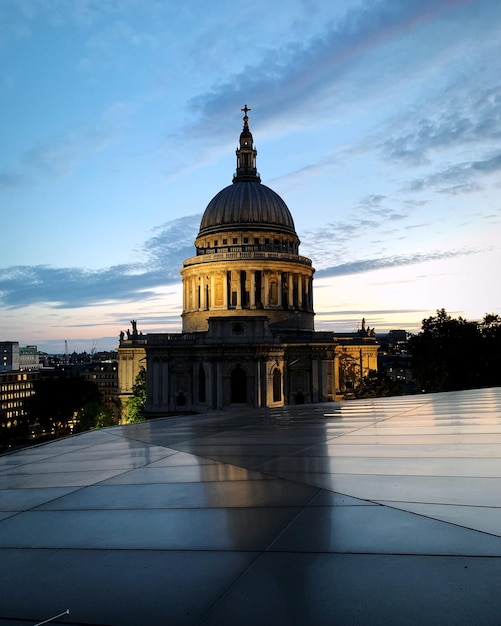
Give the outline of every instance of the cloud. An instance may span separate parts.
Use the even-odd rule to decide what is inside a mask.
[[[117,2],[102,2],[98,0],[78,0],[78,2],[67,2],[67,0],[15,0],[9,3],[14,7],[16,19],[22,22],[24,26],[40,21],[45,21],[53,27],[66,26],[70,24],[75,24],[84,28],[94,26],[101,20],[113,15],[117,9]],[[8,0],[3,1],[2,5],[9,4]],[[129,0],[129,4],[133,4],[133,0]],[[12,11],[11,18],[15,17]]]
[[[415,179],[408,185],[407,190],[413,192],[422,191],[428,188],[432,188],[441,193],[454,194],[476,191],[481,187],[477,180],[482,176],[494,173],[501,170],[501,153],[498,152],[479,160],[469,161],[456,164],[442,169],[427,176]]]
[[[116,102],[104,110],[98,123],[94,126],[82,126],[67,129],[52,137],[34,145],[22,154],[17,162],[0,170],[0,186],[6,187],[21,186],[46,177],[63,177],[69,173],[91,154],[105,150],[121,138],[127,125],[129,118],[135,110],[135,104]]]
[[[148,287],[159,282],[160,277],[155,281],[151,272],[138,275],[132,272],[129,266],[117,266],[103,270],[93,271],[80,268],[55,268],[42,265],[36,266],[16,266],[5,269],[0,278],[0,302],[6,307],[23,307],[39,303],[49,304],[54,308],[75,308],[122,300],[129,301],[140,293],[143,298],[154,296],[154,291]]]
[[[343,16],[324,23],[323,30],[307,39],[289,39],[278,45],[274,42],[268,49],[261,47],[255,61],[230,75],[224,74],[221,82],[201,91],[188,102],[195,121],[180,129],[179,135],[168,137],[168,145],[197,140],[199,161],[219,154],[213,143],[215,135],[225,144],[234,140],[226,120],[246,102],[260,113],[252,123],[255,130],[268,138],[301,130],[303,125],[328,127],[363,111],[375,121],[377,117],[385,119],[375,134],[373,126],[363,142],[352,148],[365,154],[377,150],[393,160],[403,160],[414,165],[426,163],[430,151],[461,145],[499,132],[499,109],[496,88],[485,88],[494,78],[492,64],[486,63],[481,51],[492,45],[494,59],[498,44],[492,33],[498,20],[501,5],[491,0],[481,0],[480,4],[471,0],[379,0],[348,10]],[[292,186],[301,185],[301,178],[325,173],[333,168],[333,155],[318,154],[315,161],[286,176]],[[466,81],[458,60],[464,55],[473,76],[475,60],[465,54],[471,46],[475,48],[484,81],[475,92],[468,92],[471,78]],[[394,120],[394,100],[409,113],[404,117]],[[478,41],[478,32],[484,32],[483,41]],[[434,89],[434,101],[426,100]],[[403,107],[398,98],[408,98]],[[412,100],[417,92],[421,101]]]
[[[98,29],[94,29],[86,43],[87,55],[81,58],[76,65],[77,69],[84,72],[125,70],[139,53],[139,49],[143,47],[154,50],[160,47],[156,35],[146,32],[139,32],[133,18],[129,18],[131,22],[127,22],[122,19],[116,19]]]
[[[5,188],[10,187],[17,187],[25,184],[29,179],[26,175],[22,174],[17,167],[11,167],[0,172],[0,188],[3,187]]]
[[[470,254],[476,254],[483,251],[475,249],[466,250],[466,249],[441,252],[434,252],[425,254],[417,253],[406,255],[397,255],[385,257],[361,260],[357,260],[330,267],[317,270],[315,276],[321,278],[348,275],[364,273],[372,271],[397,267],[423,263],[430,261],[442,260]]]
[[[501,82],[486,88],[482,83],[491,82],[490,70],[479,69],[483,81],[474,80],[466,85],[462,83],[452,86],[445,94],[439,93],[441,103],[433,102],[428,103],[427,107],[435,109],[424,119],[416,110],[405,120],[396,121],[390,138],[384,140],[380,147],[385,155],[394,160],[403,160],[412,165],[430,163],[431,153],[460,146],[466,146],[483,142],[493,143],[501,139]],[[402,124],[407,128],[403,132],[395,127]]]
[[[43,265],[33,266],[15,266],[7,268],[0,273],[0,305],[9,308],[19,308],[42,303],[56,309],[69,309],[105,305],[110,303],[142,301],[155,298],[164,286],[179,284],[181,280],[179,273],[185,259],[195,255],[193,241],[198,231],[201,216],[197,214],[176,219],[156,228],[153,234],[136,253],[143,258],[138,261],[97,270],[89,270],[82,268],[56,268]],[[477,253],[473,248],[446,252],[418,253],[406,255],[397,255],[352,261],[319,269],[315,274],[319,278],[354,274]],[[328,229],[323,231],[326,241],[316,242],[324,246],[328,241],[330,247],[335,247],[342,259],[348,254],[348,248],[337,245]],[[361,220],[355,223],[345,223],[343,236],[359,233],[362,224],[370,228],[371,221]],[[318,240],[319,232],[312,237]]]
[[[140,253],[144,256],[144,261],[119,265],[99,270],[87,270],[83,268],[55,268],[44,265],[30,266],[13,266],[2,271],[0,275],[0,305],[10,308],[17,308],[43,303],[57,309],[67,309],[108,304],[112,302],[130,302],[150,299],[156,296],[160,288],[181,282],[179,272],[185,259],[194,255],[193,239],[196,235],[200,221],[200,214],[181,218],[167,223],[156,229],[155,235],[146,241]]]
[[[429,23],[439,19],[444,15],[471,3],[471,0],[443,0],[438,3],[434,0],[386,0],[381,2],[367,3],[350,11],[342,18],[333,23],[321,34],[306,41],[289,41],[280,47],[275,45],[262,55],[258,63],[244,67],[224,82],[193,98],[190,103],[191,110],[197,111],[200,122],[191,129],[199,137],[204,131],[225,130],[227,116],[251,96],[253,106],[259,106],[261,120],[280,118],[282,132],[287,132],[286,119],[298,119],[300,108],[306,108],[321,99],[325,105],[325,96],[344,101],[343,90],[336,89],[336,85],[346,76],[350,76],[354,64],[360,62],[364,68],[370,55],[407,36]],[[367,78],[373,84],[394,85],[387,67],[385,72],[369,72]],[[371,85],[365,82],[361,88],[366,96]],[[346,96],[353,101],[353,92]],[[206,121],[210,119],[210,130]]]
[[[382,195],[369,195],[362,198],[349,212],[349,218],[327,223],[320,228],[312,230],[304,230],[301,234],[303,253],[314,259],[317,267],[325,270],[325,266],[347,257],[352,253],[352,242],[356,240],[360,243],[361,238],[368,235],[374,238],[389,231],[383,229],[389,225],[393,226],[397,222],[405,219],[410,215],[406,212],[398,212],[385,206],[384,202],[389,199]],[[371,245],[379,242],[371,239]]]
[[[142,248],[142,252],[148,257],[148,264],[151,266],[164,268],[166,264],[179,270],[182,266],[183,260],[196,254],[193,244],[199,228],[202,214],[197,214],[182,217],[164,224],[156,228],[152,237],[146,241]],[[177,262],[177,266],[172,264]]]
[[[353,310],[345,309],[334,309],[332,310],[325,310],[316,313],[316,317],[347,316],[369,316],[367,315],[373,316],[386,315],[395,313],[397,314],[420,313],[425,312],[428,310],[416,311],[416,309],[373,309],[369,310],[351,309]]]

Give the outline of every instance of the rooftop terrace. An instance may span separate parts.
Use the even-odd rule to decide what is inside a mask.
[[[54,623],[109,626],[202,625],[424,625],[501,625],[501,388],[482,390],[223,413],[164,419],[90,432],[0,457],[0,625],[30,626],[71,609]]]

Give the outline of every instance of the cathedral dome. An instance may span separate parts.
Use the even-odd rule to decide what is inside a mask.
[[[217,232],[241,230],[264,230],[292,235],[296,234],[292,216],[286,204],[278,194],[258,180],[239,180],[237,175],[233,183],[220,191],[209,203],[201,220],[199,237],[213,234]]]
[[[244,342],[252,342],[259,334],[271,338],[264,326],[275,329],[314,330],[313,294],[312,283],[314,270],[310,259],[299,254],[300,243],[291,213],[282,198],[274,191],[262,183],[256,168],[256,150],[248,123],[247,113],[250,109],[245,105],[242,131],[236,153],[237,165],[232,184],[219,191],[208,204],[202,218],[195,244],[196,255],[185,260],[181,272],[183,279],[183,332],[195,333],[208,331],[211,323],[210,341],[215,340],[217,331]],[[244,336],[239,334],[245,325],[249,334]]]
[[[239,231],[265,231],[297,237],[292,216],[286,204],[278,194],[268,187],[262,184],[256,168],[256,159],[257,151],[254,146],[252,134],[249,128],[247,112],[251,110],[244,106],[244,124],[239,141],[239,146],[236,151],[237,161],[236,173],[233,179],[233,184],[221,190],[209,203],[202,218],[198,238],[220,232]]]

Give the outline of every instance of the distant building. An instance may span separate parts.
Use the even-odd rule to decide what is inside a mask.
[[[146,412],[149,418],[183,410],[203,411],[233,406],[272,406],[330,401],[340,398],[359,384],[361,378],[377,368],[377,343],[373,328],[350,334],[314,331],[313,284],[314,269],[310,259],[299,254],[300,243],[291,213],[281,197],[262,183],[256,168],[256,151],[248,124],[248,107],[244,107],[243,128],[236,153],[237,166],[233,184],[220,191],[211,201],[204,212],[195,242],[195,256],[185,260],[181,273],[183,284],[183,329],[181,333],[141,335],[133,321],[132,331],[122,332],[119,349],[119,376],[121,397],[125,401],[142,364],[147,370],[147,391]]]
[[[19,369],[20,364],[19,359],[19,343],[10,341],[4,341],[0,343],[0,372],[20,370]]]
[[[4,372],[0,372],[0,423],[1,435],[4,436],[10,429],[18,426],[26,417],[24,409],[24,400],[34,394],[33,387],[34,381],[38,379],[38,372],[33,372],[8,371]]]
[[[415,390],[415,386],[412,369],[411,354],[384,354],[379,356],[379,370],[394,382],[398,383],[407,393],[413,393]]]
[[[408,349],[408,345],[409,333],[405,330],[399,329],[394,330],[390,330],[385,337],[380,337],[379,340],[382,345],[384,349],[395,354],[400,354],[407,353]]]
[[[19,370],[31,370],[40,368],[40,359],[38,351],[37,346],[28,346],[24,347],[19,347]]]
[[[97,385],[102,397],[103,403],[108,406],[113,410],[114,415],[118,418],[119,414],[118,381],[118,361],[95,361],[93,362],[72,367],[79,376]]]
[[[379,370],[388,378],[397,383],[408,393],[414,393],[415,387],[412,370],[412,363],[411,356],[408,352],[408,345],[409,333],[401,329],[389,331],[386,335],[378,337],[381,347],[378,357]]]
[[[115,351],[104,351],[94,352],[92,355],[92,362],[100,361],[101,362],[105,362],[118,361],[118,353],[115,349]]]

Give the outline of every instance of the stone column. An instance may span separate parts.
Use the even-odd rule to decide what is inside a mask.
[[[216,361],[216,382],[217,380],[216,387],[217,391],[216,396],[216,408],[223,408],[224,399],[223,396],[223,383],[222,366],[222,362]]]
[[[225,310],[228,310],[228,283],[227,272],[223,272],[221,275],[223,294],[223,306]]]
[[[192,276],[190,279],[189,290],[190,288],[190,297],[189,310],[192,311],[196,308],[196,282],[194,277]]]
[[[194,362],[192,366],[192,388],[191,401],[192,405],[199,402],[199,363]]]
[[[264,293],[264,306],[265,308],[269,308],[269,272],[265,270],[263,271]]]
[[[250,295],[250,300],[249,304],[251,309],[255,309],[256,307],[256,302],[255,293],[256,287],[255,274],[255,270],[250,270],[250,292],[249,297]]]
[[[242,275],[240,270],[236,270],[237,278],[236,282],[237,286],[237,298],[236,309],[242,309]]]
[[[328,385],[328,361],[324,359],[320,360],[319,382],[320,402],[324,402],[328,401],[328,396],[329,392]]]
[[[206,398],[208,407],[212,408],[212,409],[216,408],[215,401],[215,365],[214,361],[211,359],[208,364],[208,375],[206,379],[206,392],[207,396]]]
[[[302,294],[303,286],[303,278],[302,274],[299,273],[297,277],[298,283],[298,308],[302,308],[303,300],[303,292]]]
[[[200,301],[200,310],[205,310],[206,308],[206,290],[205,288],[206,284],[204,276],[202,275],[200,279],[200,294],[201,292]]]
[[[152,390],[151,399],[153,407],[156,408],[159,401],[160,395],[159,391],[161,376],[159,373],[161,363],[156,359],[151,360],[152,376]]]
[[[161,385],[162,393],[161,402],[163,406],[167,406],[167,410],[170,410],[169,382],[169,366],[168,361],[162,361],[161,378]]]
[[[306,291],[307,299],[306,297],[307,304],[307,308],[308,312],[313,310],[312,288],[312,279],[313,278],[309,277],[306,283]]]
[[[277,272],[277,288],[278,292],[277,296],[278,306],[281,307],[282,305],[282,276],[281,272]]]
[[[288,277],[288,305],[291,309],[292,308],[294,304],[293,298],[294,292],[294,276],[292,272],[289,272]]]
[[[311,362],[311,370],[312,388],[311,390],[312,396],[311,400],[313,403],[320,402],[320,398],[318,386],[319,382],[319,363],[318,358],[314,357]]]
[[[336,351],[334,351],[333,364],[333,388],[334,400],[339,388],[339,360]]]
[[[261,361],[258,356],[256,363],[255,374],[256,378],[255,383],[255,406],[257,407],[262,406],[261,385]]]

